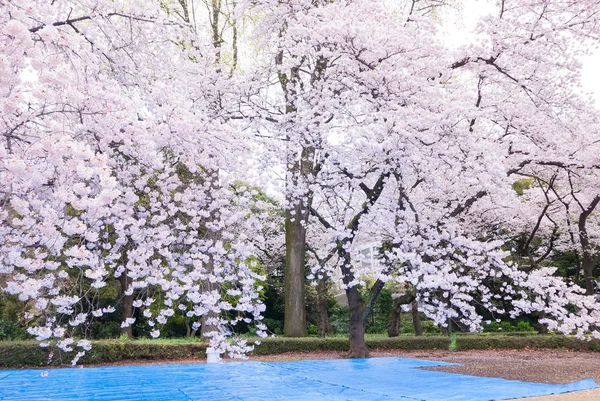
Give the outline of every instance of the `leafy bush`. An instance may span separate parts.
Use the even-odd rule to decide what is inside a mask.
[[[27,338],[27,334],[26,330],[18,325],[12,321],[6,319],[0,318],[0,341],[13,340],[18,340]]]
[[[120,323],[116,321],[109,321],[101,324],[97,334],[97,338],[102,339],[112,339],[120,337]]]
[[[375,301],[371,314],[367,320],[365,329],[366,333],[371,333],[375,334],[380,333],[387,333],[387,331],[393,303],[391,290],[386,287],[384,287],[379,294]],[[362,290],[364,299],[368,296],[368,288],[363,288]]]
[[[330,315],[330,322],[336,334],[349,334],[349,309],[348,305],[334,304],[336,305],[331,306],[329,311]]]
[[[205,358],[206,344],[197,342],[183,343],[173,343],[138,341],[104,340],[106,341],[94,341],[93,346],[79,362],[81,364],[88,364],[114,362],[129,360],[173,360],[187,358]],[[13,368],[31,366],[45,366],[49,365],[58,366],[63,364],[62,354],[51,348],[43,348],[35,341],[0,342],[0,355],[4,355],[0,360],[0,367]],[[68,361],[73,356],[70,354],[63,360]]]
[[[421,324],[422,324],[423,333],[426,334],[441,334],[442,332],[441,328],[437,325],[431,320],[423,320]]]
[[[487,325],[484,325],[484,332],[501,332],[505,333],[516,332],[536,332],[535,328],[527,321],[522,320],[513,322],[509,321],[504,321],[498,322],[494,321]]]
[[[263,322],[272,333],[277,334],[282,334],[283,332],[283,322],[280,320],[275,319],[271,318],[265,318],[264,317]]]

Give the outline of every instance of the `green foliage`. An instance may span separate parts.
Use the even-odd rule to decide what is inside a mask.
[[[562,252],[554,254],[545,264],[556,267],[557,269],[556,275],[567,278],[573,279],[576,277],[578,262],[579,264],[577,252],[571,251],[569,252]],[[585,283],[583,278],[579,284],[585,287]]]
[[[273,280],[272,277],[269,281],[269,285],[264,288],[264,302],[266,309],[263,315],[263,321],[267,326],[269,330],[275,334],[283,334],[284,303],[284,299],[281,292],[282,283],[277,280]]]
[[[18,325],[14,322],[6,319],[0,318],[0,341],[24,339],[27,338],[27,334],[26,330]]]
[[[349,309],[348,305],[343,305],[336,303],[329,308],[329,314],[330,322],[336,334],[348,334],[350,325],[349,322]]]
[[[393,302],[392,297],[392,291],[386,287],[384,287],[379,294],[375,301],[371,314],[367,320],[367,323],[365,329],[366,333],[387,333],[387,329],[389,322],[390,314],[391,316]],[[366,300],[366,293],[363,295]]]
[[[494,321],[487,325],[484,325],[484,332],[501,332],[505,333],[518,332],[536,332],[535,328],[527,321],[522,320],[513,322],[509,321],[505,321],[497,322]]]
[[[7,340],[23,340],[28,338],[28,335],[22,321],[19,319],[23,316],[23,312],[27,310],[28,306],[26,303],[20,301],[14,296],[7,294],[0,294],[0,341]]]
[[[120,337],[120,323],[117,321],[110,321],[100,325],[100,329],[97,334],[97,338],[102,339],[112,339]]]
[[[263,322],[272,333],[277,334],[282,334],[283,332],[283,324],[282,320],[280,320],[269,318],[265,318],[264,317]]]
[[[459,348],[457,344],[457,338],[456,333],[452,333],[450,337],[450,343],[448,347],[449,350],[452,351],[457,351]]]
[[[414,326],[410,314],[405,313],[401,313],[401,318],[399,330],[400,334],[414,334]]]
[[[115,362],[130,360],[170,360],[194,358],[204,358],[207,344],[197,342],[179,343],[146,342],[138,341],[106,340],[93,342],[93,348],[80,360],[80,364],[91,364]],[[44,366],[51,365],[55,366],[62,365],[61,354],[50,348],[41,348],[37,342],[31,341],[16,341],[12,342],[0,342],[0,355],[4,355],[0,360],[0,367],[9,368],[15,368],[29,366]],[[48,364],[50,351],[55,354]],[[70,357],[64,357],[64,361],[68,361]]]
[[[347,338],[339,338],[333,337],[329,338],[311,337],[296,338],[280,337],[262,339],[260,345],[256,346],[252,354],[255,355],[263,355],[278,354],[290,352],[308,352],[331,351],[347,351],[349,348],[349,342]]]
[[[422,325],[422,329],[424,334],[433,334],[438,335],[442,333],[442,329],[431,320],[423,320],[421,324]]]
[[[534,179],[532,178],[525,178],[518,180],[513,183],[512,186],[516,193],[520,196],[522,196],[526,190],[530,189],[534,183]]]

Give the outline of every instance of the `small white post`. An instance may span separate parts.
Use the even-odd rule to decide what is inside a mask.
[[[221,361],[220,355],[218,351],[212,347],[208,347],[206,350],[207,359],[207,363],[220,363]]]

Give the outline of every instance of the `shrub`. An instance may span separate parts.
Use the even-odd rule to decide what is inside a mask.
[[[13,340],[23,339],[27,337],[27,331],[11,320],[0,318],[0,341]]]
[[[522,320],[514,322],[506,321],[496,322],[494,321],[487,325],[484,325],[484,332],[500,332],[504,333],[517,332],[536,332],[535,328],[527,321]]]
[[[330,322],[336,334],[349,334],[349,309],[348,305],[335,304],[335,305],[331,307],[329,311],[330,315]]]
[[[263,322],[272,333],[277,334],[282,334],[283,332],[283,323],[282,321],[271,318],[265,318],[264,317]]]

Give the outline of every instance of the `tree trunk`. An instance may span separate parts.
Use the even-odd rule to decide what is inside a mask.
[[[130,285],[132,280],[127,274],[127,270],[124,270],[119,277],[119,281],[120,283],[123,296],[121,301],[122,309],[121,318],[121,322],[125,322],[127,318],[133,318],[133,303],[134,297],[133,293],[130,295],[125,295],[125,293],[128,289]],[[132,325],[128,325],[130,326],[120,328],[120,334],[125,335],[129,338],[133,338],[133,329]]]
[[[398,337],[400,333],[400,329],[402,306],[402,300],[399,296],[393,299],[392,311],[389,319],[388,330],[388,337]]]
[[[206,335],[214,331],[218,331],[218,327],[216,325],[207,323],[209,318],[214,318],[218,316],[214,311],[208,311],[205,315],[201,316],[200,320],[201,324],[200,329],[200,337],[202,341],[210,341],[211,336]],[[214,284],[207,280],[207,281],[202,284],[205,286],[205,291],[210,292],[218,288],[218,284]],[[214,267],[213,257],[210,257],[209,262],[207,265],[207,271],[213,271]]]
[[[393,300],[392,313],[391,311],[390,320],[388,326],[388,337],[397,337],[400,331],[399,328],[401,319],[402,305],[412,303],[415,299],[415,290],[413,286],[404,286],[402,294],[395,294]]]
[[[217,330],[217,326],[213,324],[210,324],[206,321],[210,318],[212,318],[217,317],[215,313],[211,311],[210,311],[206,313],[208,314],[202,316],[201,319],[200,333],[200,337],[202,341],[209,341],[211,337],[208,334]]]
[[[422,336],[423,334],[423,330],[421,322],[421,320],[418,308],[418,303],[416,300],[412,302],[412,318],[415,332],[415,336]]]
[[[190,318],[188,317],[185,318],[186,336],[187,338],[191,337],[191,332],[192,332],[190,324]]]
[[[542,323],[539,322],[539,320],[545,319],[546,318],[546,314],[544,311],[540,311],[538,315],[538,322],[537,322],[535,326],[536,326],[539,335],[540,334],[548,334],[548,328],[546,324]]]
[[[295,148],[288,149],[287,154],[286,195],[287,206],[285,222],[286,246],[286,253],[284,277],[284,335],[290,337],[303,337],[307,335],[306,322],[306,311],[304,290],[306,241],[306,229],[312,196],[309,188],[299,199],[295,192],[302,188],[309,176],[313,174],[313,167],[314,147],[302,147],[299,155],[295,152]],[[279,72],[279,81],[285,96],[286,104],[285,114],[292,114],[296,112],[296,86],[298,79],[298,66],[290,70],[288,75]],[[276,56],[276,64],[281,65],[283,58],[283,51]]]
[[[364,333],[365,335],[365,313],[364,302],[356,286],[350,286],[350,284],[355,278],[352,270],[351,257],[347,250],[343,240],[338,243],[338,254],[342,262],[341,267],[343,277],[343,281],[346,286],[345,292],[348,300],[349,310],[349,323],[350,327],[349,340],[350,349],[348,354],[349,358],[365,358],[369,356],[369,352],[365,342]]]
[[[589,251],[583,251],[582,269],[584,274],[585,282],[586,295],[594,295],[596,288],[595,279],[593,273],[594,266],[595,264],[593,259]]]
[[[586,295],[594,295],[596,289],[595,280],[593,275],[593,271],[595,263],[595,259],[588,235],[586,223],[589,216],[600,202],[600,195],[595,197],[588,207],[580,214],[578,224],[580,242],[582,250],[582,263],[581,263],[585,281]]]
[[[365,335],[365,325],[363,317],[363,301],[359,292],[356,286],[346,289],[346,294],[348,299],[350,315],[350,328],[349,341],[350,343],[349,358],[365,358],[369,356],[369,352],[365,342],[364,333]]]
[[[285,300],[284,308],[284,335],[290,337],[303,337],[307,335],[306,324],[306,311],[304,289],[306,233],[306,229],[303,223],[305,220],[305,214],[301,204],[297,204],[293,209],[288,211],[285,222],[286,232],[286,258],[284,278],[285,284],[284,296]]]
[[[328,303],[328,288],[327,277],[322,279],[318,280],[317,289],[317,310],[318,314],[317,331],[319,336],[323,337],[330,334],[333,334],[333,327],[332,327],[329,319],[327,307]]]
[[[579,227],[579,233],[582,252],[581,265],[585,281],[586,295],[594,295],[595,291],[595,282],[593,274],[594,265],[595,265],[590,242],[588,236],[586,224],[586,219],[580,216]]]

